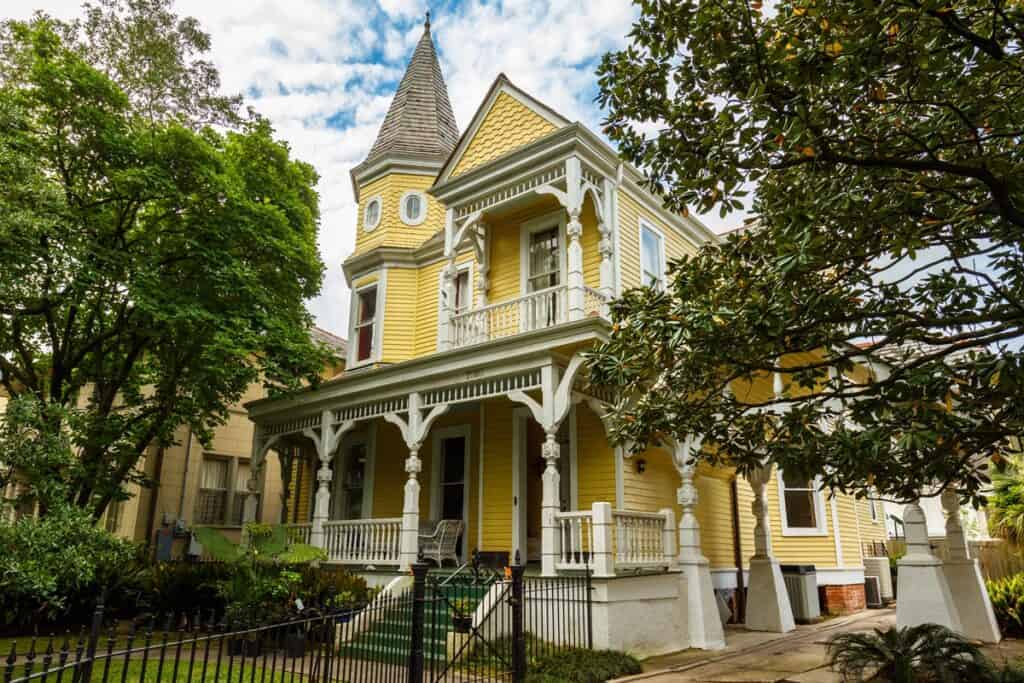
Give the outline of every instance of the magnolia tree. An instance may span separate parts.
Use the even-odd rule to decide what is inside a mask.
[[[7,22],[0,30],[0,383],[31,423],[7,429],[2,443],[26,446],[16,453],[0,453],[0,460],[20,463],[22,477],[57,479],[61,486],[30,489],[64,492],[64,499],[98,517],[127,481],[145,481],[137,465],[146,448],[170,443],[177,426],[187,423],[204,439],[252,382],[261,381],[272,390],[286,390],[315,379],[328,353],[309,340],[310,317],[303,303],[319,291],[323,268],[316,246],[319,212],[313,167],[295,160],[263,119],[240,113],[240,99],[220,96],[217,72],[203,57],[210,41],[193,20],[177,18],[169,9],[170,0],[110,0],[87,8],[84,21],[68,24],[39,15],[29,22]],[[71,448],[39,456],[28,434],[65,434]]]
[[[729,212],[746,206],[758,221],[674,264],[665,288],[627,291],[612,307],[615,334],[591,356],[591,379],[618,394],[610,413],[615,438],[639,448],[657,438],[704,435],[703,459],[747,471],[766,460],[791,471],[822,477],[824,486],[861,495],[873,491],[900,502],[950,486],[975,503],[987,480],[985,462],[1003,457],[1011,437],[1024,431],[1024,373],[1020,343],[1024,329],[1024,5],[1019,2],[850,2],[797,0],[766,7],[742,0],[659,2],[644,0],[628,48],[605,56],[600,68],[600,101],[608,111],[605,130],[628,159],[650,173],[650,183],[672,209]],[[778,373],[782,391],[770,389]]]

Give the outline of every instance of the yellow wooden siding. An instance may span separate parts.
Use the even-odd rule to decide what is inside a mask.
[[[675,230],[656,217],[628,192],[620,190],[618,196],[618,246],[620,253],[621,281],[623,290],[640,285],[640,276],[639,225],[641,217],[664,234],[666,265],[684,255],[696,253],[697,247]]]
[[[498,95],[451,173],[451,177],[455,177],[538,139],[556,130],[556,126],[546,119],[505,92]]]
[[[521,219],[517,217],[490,226],[490,278],[489,301],[495,303],[515,298],[521,294],[520,246]]]
[[[355,254],[359,254],[379,246],[415,247],[445,227],[445,207],[429,195],[425,194],[427,215],[423,222],[415,226],[406,225],[400,218],[400,201],[403,194],[411,190],[425,191],[433,184],[434,178],[427,175],[405,174],[388,174],[371,182],[360,188],[360,200],[358,208]],[[378,196],[382,199],[381,217],[377,227],[368,233],[364,228],[365,207],[368,201]]]
[[[416,269],[408,268],[388,268],[384,296],[385,296],[380,361],[387,363],[395,363],[410,359],[415,356],[415,336],[410,327],[416,316],[418,304],[418,274]]]
[[[438,325],[438,310],[441,281],[440,277],[441,269],[446,265],[447,261],[437,261],[417,269],[417,291],[414,328],[415,332],[413,351],[414,356],[423,356],[437,351]],[[465,252],[456,258],[459,265],[469,262],[476,262],[472,252]],[[475,264],[472,271],[474,280],[469,291],[475,303],[476,297],[475,280],[480,276]],[[407,321],[404,328],[408,329]],[[414,319],[410,316],[407,320]]]
[[[595,289],[600,288],[600,267],[601,257],[599,251],[600,236],[597,225],[597,219],[591,196],[589,194],[581,215],[581,223],[583,227],[581,238],[581,245],[583,253],[583,264],[584,284]]]
[[[374,272],[356,279],[353,283],[353,288],[358,289],[365,286],[379,281],[380,277],[380,272]]]
[[[724,478],[719,472],[705,474],[703,468],[698,470],[699,475],[695,482],[698,492],[698,502],[695,513],[700,526],[702,551],[714,568],[727,568],[736,566],[733,542],[733,519],[730,494],[731,483],[728,477]],[[677,504],[675,508],[677,521],[681,514],[681,509]]]
[[[506,399],[487,401],[484,410],[485,438],[483,497],[483,542],[481,550],[512,550],[513,414],[513,404]]]
[[[405,484],[408,478],[405,468],[405,461],[408,456],[408,448],[397,427],[382,420],[377,420],[376,426],[374,474],[373,513],[374,517],[402,517]],[[419,507],[423,519],[429,511],[429,501],[430,449],[428,443],[420,452],[422,467],[419,479],[421,486]]]
[[[600,418],[584,405],[580,405],[576,410],[576,424],[577,446],[576,450],[577,468],[577,487],[578,509],[589,510],[594,502],[608,502],[615,506],[616,493],[614,449],[608,444]]]
[[[309,453],[303,453],[304,457],[298,459],[296,470],[293,474],[292,486],[295,487],[295,513],[289,512],[290,518],[296,519],[300,523],[306,523],[310,521],[312,516],[312,492],[315,473]]]

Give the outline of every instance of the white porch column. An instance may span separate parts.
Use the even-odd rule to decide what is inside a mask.
[[[947,558],[943,563],[943,569],[956,610],[960,618],[963,635],[970,639],[993,643],[1001,641],[1001,635],[977,559],[970,558],[969,546],[961,523],[959,499],[955,491],[947,489],[941,494],[941,501],[946,517]]]
[[[568,239],[567,256],[567,272],[568,320],[581,320],[585,316],[584,299],[583,257],[581,241],[582,225],[579,219],[579,210],[570,212],[566,230]]]
[[[250,468],[250,475],[246,483],[247,492],[243,507],[243,523],[253,522],[257,521],[260,486],[260,480],[263,468],[263,463],[262,461],[255,466]]]
[[[453,251],[449,257],[448,263],[442,269],[442,288],[443,294],[439,316],[439,350],[447,350],[453,348],[453,340],[452,317],[455,311],[454,305],[455,299],[455,281],[457,270],[455,263],[455,252]]]
[[[330,483],[332,479],[332,471],[327,461],[321,459],[317,475],[318,487],[314,499],[314,505],[310,537],[310,545],[321,549],[325,546],[324,531],[324,523],[329,520],[330,502]]]
[[[556,514],[561,511],[560,490],[560,476],[557,465],[560,454],[560,447],[556,440],[557,426],[554,431],[548,431],[542,449],[542,455],[546,464],[542,479],[542,575],[553,576],[556,572],[556,564],[561,554],[561,536]]]
[[[409,450],[409,454],[405,462],[405,470],[408,475],[404,488],[402,524],[400,542],[400,571],[406,571],[417,561],[418,553],[420,485],[417,477],[423,467],[418,453],[429,432],[432,423],[449,409],[449,404],[439,404],[430,409],[425,416],[420,394],[413,392],[408,399],[406,420],[395,413],[386,413],[383,418],[398,427]]]
[[[478,307],[483,307],[488,305],[489,279],[489,265],[485,262],[479,264],[478,271],[478,275],[476,283],[476,298]]]
[[[903,517],[907,549],[905,556],[898,561],[897,622],[898,627],[911,626],[926,623],[937,623],[958,632],[962,632],[960,617],[940,560],[933,553],[929,542],[925,514],[916,499],[905,506]]]
[[[694,483],[696,464],[694,454],[700,449],[702,440],[698,437],[689,437],[675,444],[673,457],[681,478],[681,485],[676,493],[681,512],[678,528],[679,547],[678,562],[686,585],[689,639],[691,647],[706,649],[720,649],[725,647],[724,631],[714,594],[709,561],[702,553],[699,526],[695,511],[698,500],[698,492]]]
[[[795,629],[795,623],[789,598],[784,583],[779,562],[771,555],[772,547],[766,497],[766,489],[772,475],[771,466],[761,466],[746,475],[754,495],[752,511],[755,520],[754,537],[755,553],[750,560],[746,613],[746,626],[747,630],[778,632],[784,633]]]
[[[601,258],[600,269],[600,291],[604,299],[601,312],[603,316],[608,316],[608,304],[614,296],[614,265],[613,258],[614,250],[611,232],[602,221],[598,226],[600,233],[599,250]]]

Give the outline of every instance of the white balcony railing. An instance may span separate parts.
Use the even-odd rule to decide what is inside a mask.
[[[588,510],[555,513],[559,548],[556,569],[569,571],[589,568],[598,576],[609,576],[621,571],[643,569],[666,569],[674,564],[676,550],[674,513],[670,510],[653,513],[612,509],[609,503],[597,502]]]
[[[283,525],[285,529],[285,534],[288,541],[292,543],[310,544],[311,539],[312,527],[312,523],[289,523]]]
[[[541,290],[510,300],[492,304],[454,315],[451,319],[450,333],[453,347],[461,347],[549,327],[566,322],[570,319],[568,287],[561,285]],[[583,316],[605,314],[606,299],[598,290],[588,287],[583,287]]]
[[[376,565],[400,565],[400,556],[401,518],[382,518],[380,519],[348,520],[335,520],[324,522],[324,549],[327,553],[329,561],[345,564]]]

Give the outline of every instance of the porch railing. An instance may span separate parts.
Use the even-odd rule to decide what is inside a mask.
[[[597,576],[609,576],[621,571],[643,569],[666,569],[674,564],[676,551],[674,513],[668,509],[655,513],[612,509],[608,502],[593,503],[591,510],[560,512],[555,514],[560,548],[556,568],[560,570],[572,571],[590,567]]]
[[[288,523],[283,525],[285,529],[285,533],[287,540],[291,543],[295,543],[310,544],[311,541],[312,523]]]
[[[541,290],[513,299],[481,307],[452,316],[450,333],[453,347],[461,347],[549,327],[566,322],[570,319],[568,289],[565,284]],[[583,298],[584,316],[604,314],[606,299],[596,288],[584,287]]]
[[[327,553],[329,561],[345,564],[376,565],[400,565],[400,556],[401,518],[380,518],[359,520],[335,520],[324,522],[324,549]]]

